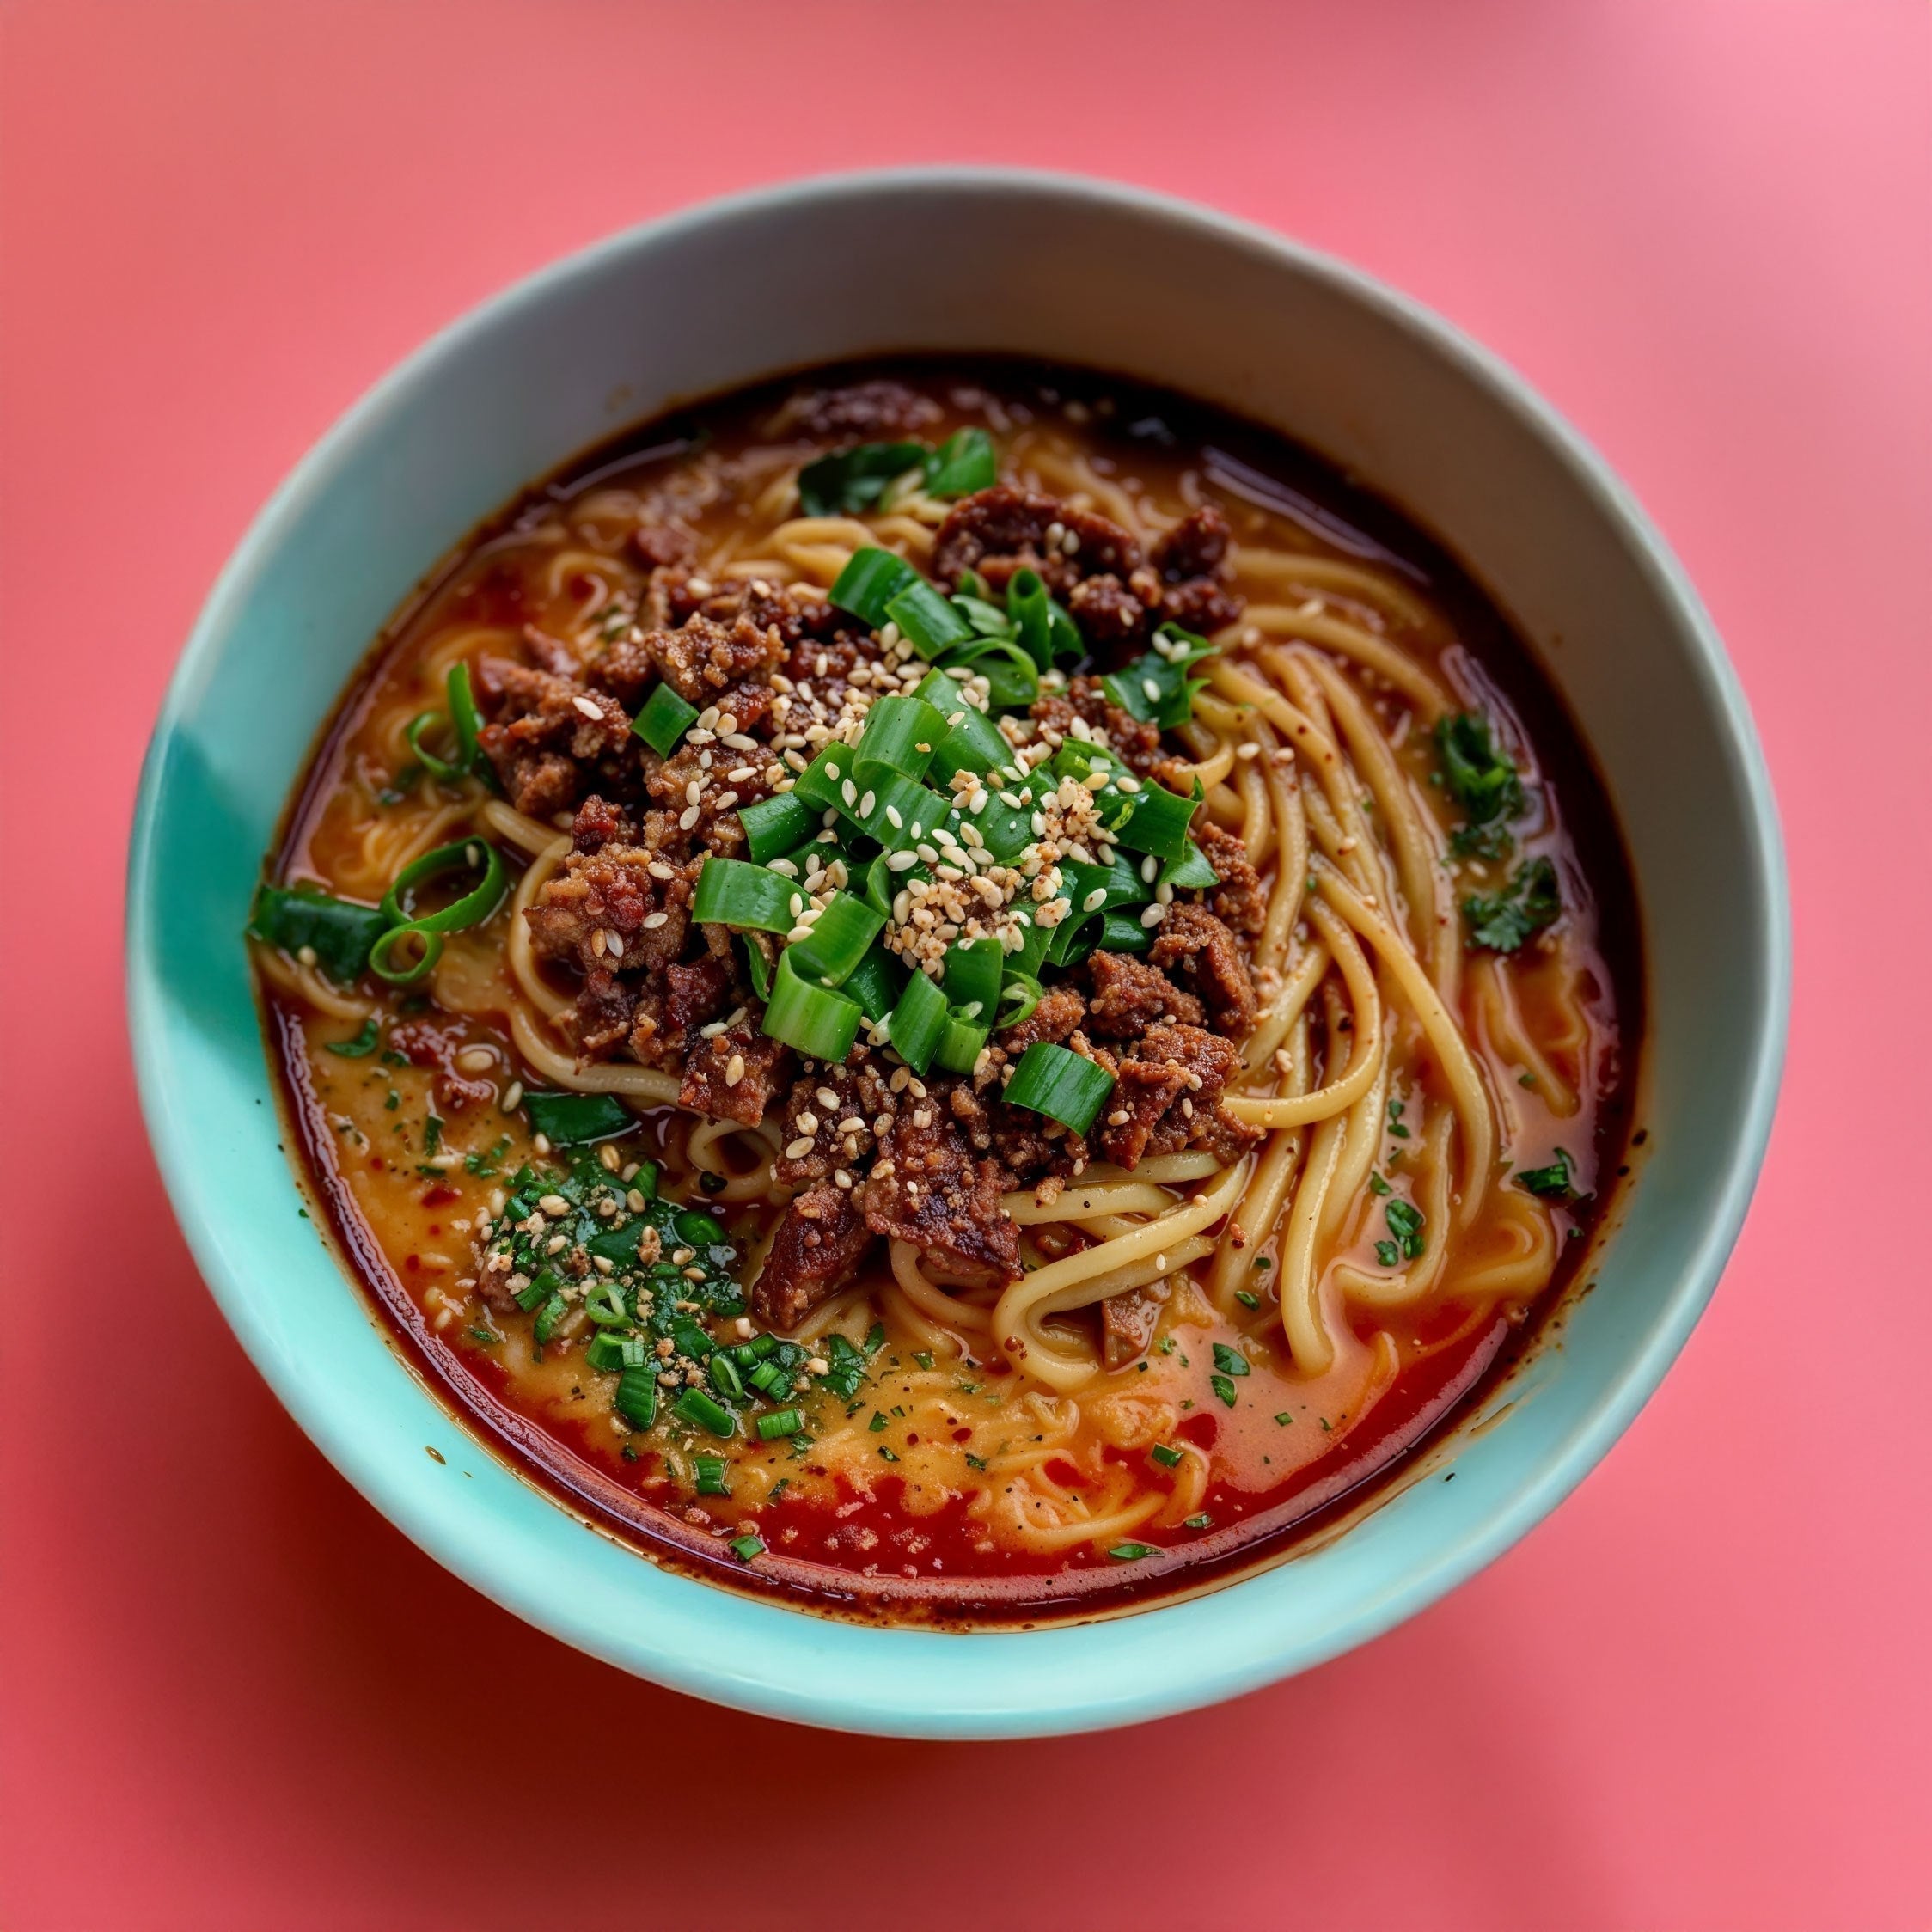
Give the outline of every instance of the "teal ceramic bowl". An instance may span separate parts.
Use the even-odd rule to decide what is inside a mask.
[[[260,516],[209,599],[170,688],[146,765],[130,864],[131,1036],[150,1132],[176,1210],[205,1278],[245,1348],[299,1424],[368,1500],[439,1562],[530,1623],[627,1671],[724,1703],[822,1726],[928,1737],[1031,1735],[1120,1724],[1204,1704],[1297,1672],[1387,1629],[1494,1559],[1553,1507],[1608,1450],[1661,1379],[1710,1294],[1743,1218],[1771,1121],[1787,1015],[1788,917],[1775,809],[1749,717],[1718,639],[1666,547],[1599,458],[1509,370],[1417,305],[1335,261],[1220,216],[1114,186],[1039,175],[942,170],[812,181],[715,204],[627,233],[550,268],[474,311],[392,373],[321,441]],[[1582,1294],[1516,1379],[1337,1532],[1210,1593],[1102,1621],[1027,1631],[945,1634],[859,1626],[740,1597],[663,1569],[574,1516],[492,1456],[415,1378],[297,1208],[240,938],[258,867],[315,734],[374,633],[430,566],[522,486],[631,419],[788,368],[877,350],[1006,350],[1088,364],[1168,384],[1279,427],[1369,480],[1440,536],[1519,623],[1593,744],[1629,847],[1644,926],[1648,1025],[1642,1116],[1649,1142]]]

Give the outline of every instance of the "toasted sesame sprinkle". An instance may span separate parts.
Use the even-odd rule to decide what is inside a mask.
[[[603,714],[595,701],[583,695],[577,695],[572,700],[573,706],[583,715],[593,721],[602,722]]]

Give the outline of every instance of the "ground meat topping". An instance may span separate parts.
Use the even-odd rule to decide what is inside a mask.
[[[768,669],[780,657],[784,642],[774,624],[761,626],[748,614],[741,614],[729,626],[702,615],[694,615],[677,629],[652,630],[643,637],[641,648],[667,682],[688,702],[700,706],[713,705],[728,688],[751,675]]]
[[[975,1159],[947,1105],[929,1090],[922,1100],[908,1090],[862,1193],[862,1210],[875,1233],[911,1243],[945,1278],[967,1283],[1000,1286],[1020,1273],[1017,1227],[1001,1209],[1002,1171],[993,1158]]]
[[[491,720],[481,727],[480,740],[516,810],[546,821],[576,804],[584,783],[585,766],[606,767],[616,764],[631,743],[628,718],[615,700],[563,676],[487,655],[477,664],[477,697]]]
[[[1035,570],[1055,595],[1065,594],[1085,578],[1098,575],[1127,576],[1140,565],[1140,546],[1131,534],[1102,516],[1073,509],[1057,498],[1008,484],[998,484],[957,503],[939,529],[932,559],[933,573],[956,587],[966,569],[976,570],[994,589],[1002,591],[1022,567]]]
[[[773,1239],[763,1269],[748,1292],[752,1311],[769,1328],[787,1331],[843,1286],[872,1241],[872,1231],[848,1191],[821,1183],[798,1197],[786,1211]]]
[[[1087,1022],[1093,1034],[1110,1040],[1134,1040],[1152,1026],[1165,1021],[1198,1026],[1203,1017],[1202,1003],[1192,994],[1180,989],[1159,971],[1133,956],[1097,951],[1087,963],[1092,992]]]
[[[1164,1279],[1107,1299],[1103,1304],[1102,1336],[1104,1366],[1110,1370],[1125,1367],[1145,1354],[1154,1338],[1161,1310],[1169,1298],[1168,1284]]]
[[[906,435],[939,422],[944,413],[937,403],[894,380],[880,379],[813,391],[791,398],[780,408],[770,426],[773,434],[859,442]]]
[[[1118,1081],[1097,1128],[1099,1150],[1108,1159],[1131,1169],[1143,1159],[1202,1148],[1225,1161],[1237,1158],[1261,1138],[1260,1133],[1233,1120],[1220,1107],[1220,1094],[1240,1071],[1240,1058],[1228,1041],[1196,1026],[1164,1025],[1152,1028],[1114,1064]]]
[[[762,1120],[770,1101],[786,1077],[792,1061],[791,1049],[761,1033],[760,1012],[721,1033],[699,1038],[687,1061],[679,1097],[681,1106],[712,1116],[756,1127]]]
[[[1233,932],[1251,938],[1261,933],[1265,918],[1267,897],[1257,873],[1247,857],[1245,845],[1234,835],[1210,822],[1203,811],[1197,814],[1192,835],[1221,883],[1208,900],[1211,911]]]
[[[1203,906],[1176,902],[1159,928],[1148,957],[1150,964],[1164,970],[1173,968],[1178,979],[1201,999],[1209,1021],[1218,1031],[1230,1038],[1240,1039],[1252,1030],[1258,1006],[1253,984],[1233,935],[1221,920]]]
[[[1150,609],[1121,578],[1109,572],[1088,578],[1073,586],[1068,596],[1068,609],[1088,641],[1094,645],[1122,645],[1140,639],[1148,628]]]
[[[780,1186],[793,1187],[835,1178],[842,1171],[847,1188],[871,1162],[881,1128],[889,1131],[896,1104],[883,1069],[868,1054],[860,1054],[853,1064],[810,1071],[794,1083],[785,1105],[783,1150],[773,1171]]]

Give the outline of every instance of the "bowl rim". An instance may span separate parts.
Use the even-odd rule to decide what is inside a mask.
[[[546,264],[467,309],[379,377],[309,449],[261,507],[216,579],[170,677],[143,765],[130,847],[125,933],[131,1037],[144,1119],[169,1200],[199,1271],[245,1351],[298,1425],[361,1494],[442,1564],[525,1620],[634,1674],[715,1702],[794,1721],[884,1734],[963,1739],[1047,1735],[1135,1722],[1206,1705],[1300,1672],[1386,1631],[1485,1567],[1534,1527],[1602,1459],[1660,1382],[1710,1299],[1740,1230],[1770,1140],[1786,1044],[1791,992],[1791,920],[1778,811],[1758,738],[1736,674],[1688,577],[1632,493],[1585,437],[1507,363],[1423,304],[1340,259],[1249,221],[1156,191],[1079,174],[1016,168],[941,165],[859,170],[810,176],[711,199],[619,231]],[[193,1180],[193,1156],[166,1102],[172,1055],[156,908],[157,812],[169,744],[215,666],[234,614],[309,499],[369,441],[381,437],[391,402],[449,357],[617,259],[714,223],[905,194],[1006,195],[1057,205],[1073,216],[1100,209],[1200,234],[1318,281],[1371,311],[1455,370],[1560,462],[1672,612],[1688,668],[1717,732],[1728,778],[1745,807],[1746,861],[1761,914],[1750,941],[1762,973],[1736,1131],[1660,1312],[1622,1370],[1585,1410],[1560,1454],[1518,1483],[1458,1540],[1309,1635],[1263,1628],[1126,1688],[1061,1672],[1048,1697],[1004,1701],[999,1647],[1064,1643],[1095,1623],[945,1635],[844,1624],[883,1643],[946,1645],[954,1672],[977,1651],[981,1697],[965,1697],[955,1683],[936,1706],[842,1674],[823,1687],[809,1667],[822,1621],[784,1606],[775,1611],[798,1632],[793,1669],[747,1670],[742,1654],[696,1656],[652,1642],[648,1631],[597,1629],[529,1577],[506,1574],[491,1550],[422,1505],[385,1458],[333,1416],[326,1379],[290,1375]],[[1152,1628],[1250,1589],[1280,1566],[1238,1577],[1212,1593],[1151,1605],[1126,1621]],[[640,1561],[639,1579],[676,1575]]]

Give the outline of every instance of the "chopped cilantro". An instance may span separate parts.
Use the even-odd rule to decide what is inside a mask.
[[[1555,866],[1548,857],[1538,857],[1517,868],[1507,887],[1495,895],[1467,896],[1461,906],[1475,944],[1491,951],[1507,954],[1518,950],[1532,933],[1551,924],[1561,914],[1562,906]]]
[[[1235,1406],[1237,1398],[1233,1382],[1226,1373],[1214,1373],[1209,1377],[1211,1385],[1215,1394],[1226,1406],[1232,1408]]]
[[[1519,1171],[1514,1176],[1515,1184],[1536,1195],[1563,1201],[1574,1198],[1573,1157],[1559,1146],[1556,1151],[1556,1159],[1545,1167]]]
[[[374,1051],[381,1037],[381,1025],[377,1018],[372,1014],[365,1022],[359,1032],[351,1039],[327,1043],[326,1049],[332,1054],[344,1057],[364,1057]]]

